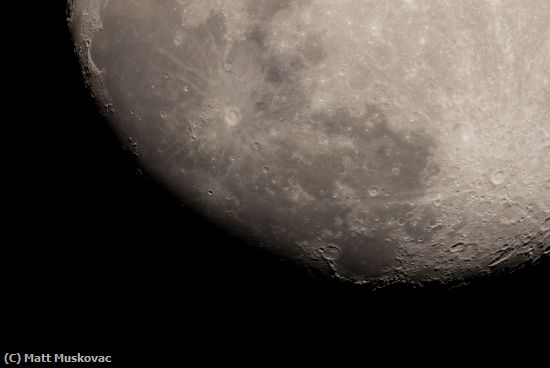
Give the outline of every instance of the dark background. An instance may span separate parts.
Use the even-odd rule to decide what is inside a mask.
[[[162,340],[174,333],[181,338],[190,334],[195,342],[209,341],[221,329],[229,342],[233,333],[245,329],[253,336],[276,329],[293,336],[293,329],[310,330],[315,326],[339,326],[355,329],[357,323],[367,323],[371,327],[412,319],[454,321],[474,316],[488,325],[507,323],[539,323],[547,315],[550,267],[547,259],[539,265],[453,289],[435,287],[423,290],[394,289],[377,293],[320,279],[297,266],[256,250],[227,235],[179,204],[139,170],[130,153],[126,152],[97,111],[89,92],[85,89],[66,25],[63,0],[34,6],[31,15],[6,28],[9,67],[5,68],[3,136],[4,145],[2,247],[0,253],[4,338],[23,349],[39,346],[61,350],[118,352],[125,346]],[[6,13],[15,16],[30,13],[29,8]]]

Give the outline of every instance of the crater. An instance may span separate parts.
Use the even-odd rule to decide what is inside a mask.
[[[235,107],[230,107],[226,109],[225,114],[225,121],[228,126],[232,127],[237,125],[240,123],[241,119],[239,108]]]

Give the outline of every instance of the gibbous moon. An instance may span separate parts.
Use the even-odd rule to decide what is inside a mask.
[[[378,287],[395,284],[455,283],[535,262],[550,253],[550,3],[546,0],[470,0],[458,1],[398,0],[70,0],[69,20],[87,84],[118,135],[133,149],[146,171],[185,203],[243,239],[344,281]]]

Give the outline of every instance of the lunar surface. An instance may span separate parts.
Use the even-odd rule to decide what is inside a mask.
[[[116,132],[138,158],[145,170],[187,205],[251,243],[343,281],[379,287],[395,284],[451,283],[514,269],[535,262],[550,253],[550,2],[546,0],[159,0],[69,0],[69,20],[87,84]]]

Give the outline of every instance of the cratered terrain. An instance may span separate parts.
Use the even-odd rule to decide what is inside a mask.
[[[550,3],[545,0],[467,0],[463,1],[393,0],[74,0],[69,2],[69,21],[87,85],[118,135],[136,155],[145,170],[188,206],[251,243],[341,280],[378,287],[394,284],[450,283],[512,269],[537,261],[550,253]]]

